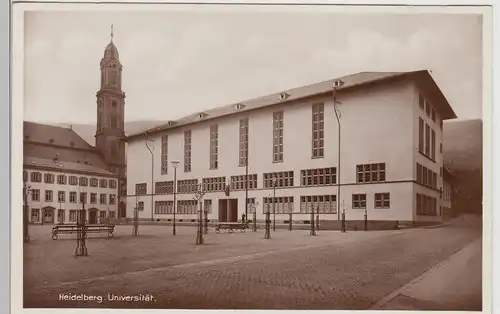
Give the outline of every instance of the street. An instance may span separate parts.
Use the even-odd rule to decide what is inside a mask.
[[[32,228],[32,233],[39,232],[40,239],[25,246],[24,307],[190,308],[251,309],[367,309],[387,295],[411,281],[481,236],[480,225],[474,222],[460,222],[439,228],[339,233],[335,231],[320,231],[316,237],[310,236],[308,231],[275,231],[270,240],[264,240],[264,231],[229,234],[208,234],[204,246],[194,246],[194,228],[182,228],[175,238],[169,233],[170,228],[162,226],[142,227],[140,237],[130,237],[131,226],[119,226],[122,233],[113,239],[89,239],[89,257],[75,258],[71,256],[75,241],[66,239],[54,241],[40,229]],[[107,294],[135,296],[152,294],[152,301],[107,301]],[[88,296],[102,296],[102,302],[90,301],[59,301],[60,294],[82,294]]]

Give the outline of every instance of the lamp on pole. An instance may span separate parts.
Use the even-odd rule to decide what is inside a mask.
[[[153,205],[154,189],[154,144],[154,140],[148,138],[148,133],[146,133],[146,139],[145,144],[151,155],[151,221],[154,221],[153,213],[153,209],[154,203]]]
[[[134,213],[133,230],[133,236],[138,236],[138,231],[139,227],[138,220],[138,213],[139,209],[138,202],[138,195],[136,195],[136,203],[134,209]]]
[[[87,196],[85,192],[80,194],[82,207],[80,211],[80,215],[78,215],[77,220],[77,246],[75,250],[75,256],[87,256],[88,254],[86,243],[86,237],[87,239],[86,230],[86,214],[85,205]]]
[[[177,186],[176,170],[180,162],[175,160],[174,159],[171,163],[174,169],[174,174],[173,193],[173,200],[174,204],[173,209],[173,235],[176,235],[176,214],[177,206],[176,202]]]
[[[271,238],[270,227],[270,210],[269,201],[271,197],[269,195],[266,208],[265,221],[265,239],[269,239]]]
[[[339,79],[335,79],[333,83],[333,95],[334,109],[336,117],[338,124],[338,153],[337,176],[337,204],[340,204],[341,197],[340,196],[340,162],[341,158],[340,154],[341,150],[341,125],[340,121],[341,113],[338,107],[338,104],[340,104],[337,100],[337,89],[341,87],[345,83],[341,80]],[[340,220],[340,210],[337,210],[338,214],[338,220]]]
[[[275,230],[276,224],[275,226],[276,220],[276,211],[275,207],[276,197],[276,186],[277,178],[274,176],[272,180],[273,186],[273,231],[275,231]]]
[[[252,218],[253,226],[253,232],[256,232],[257,228],[256,217],[256,210],[259,204],[258,201],[256,201],[250,205],[253,215],[253,220]]]
[[[59,210],[58,215],[58,219],[59,223],[63,223],[64,222],[62,218],[62,206],[63,200],[59,197],[61,196],[58,196]]]
[[[203,218],[202,205],[202,201],[203,197],[206,193],[203,188],[203,184],[202,183],[198,185],[198,188],[193,198],[199,203],[199,220],[197,233],[196,244],[202,244],[204,243],[203,234]]]
[[[23,239],[24,243],[30,242],[28,229],[29,221],[28,196],[30,193],[31,195],[31,186],[27,185],[27,182],[28,176],[27,172],[23,172]]]

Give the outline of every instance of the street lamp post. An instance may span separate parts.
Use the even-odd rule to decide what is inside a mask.
[[[75,250],[75,256],[86,256],[89,254],[88,253],[86,245],[86,214],[85,205],[86,197],[86,193],[84,193],[84,197],[81,200],[82,205],[82,209],[80,210],[80,214],[77,220],[77,246]]]
[[[265,217],[265,239],[269,239],[271,238],[270,227],[270,211],[269,200],[267,203],[267,207]],[[270,197],[269,198],[270,200]]]
[[[341,125],[340,121],[341,113],[338,107],[339,102],[337,100],[337,89],[341,87],[344,83],[342,80],[338,79],[333,82],[333,95],[334,109],[336,117],[338,124],[338,153],[337,176],[337,204],[340,204],[341,197],[340,192],[340,162],[341,158],[340,154],[341,150]],[[337,213],[339,221],[340,219],[340,211],[338,209]]]
[[[148,133],[146,133],[146,139],[145,144],[151,155],[151,221],[154,221],[153,213],[154,203],[153,205],[154,193],[154,140],[150,139],[148,139]]]
[[[63,203],[62,199],[58,198],[58,202],[60,206],[59,207],[59,211],[57,217],[58,215],[58,221],[59,223],[63,223],[62,214],[62,203]]]
[[[253,232],[256,232],[257,228],[256,215],[257,208],[259,203],[257,202],[259,201],[255,201],[255,202],[251,204],[251,208],[253,215],[253,221],[252,219],[253,225]]]
[[[342,217],[341,226],[341,230],[344,234],[346,232],[346,228],[345,213],[345,208],[346,206],[344,202],[343,201],[341,206],[342,210]]]
[[[203,197],[206,193],[203,188],[203,184],[199,184],[198,187],[197,192],[196,190],[195,195],[193,198],[200,204],[199,209],[199,221],[197,231],[196,245],[205,243],[204,242],[203,235],[203,230],[202,201]]]
[[[315,224],[314,211],[314,207],[311,207],[311,220],[310,231],[310,235],[314,236],[316,235]]]
[[[23,242],[26,243],[30,241],[29,236],[28,228],[29,224],[29,218],[28,199],[28,195],[32,192],[31,188],[27,183],[27,172],[25,175],[23,172]]]
[[[277,178],[275,177],[274,176],[272,180],[273,186],[273,231],[275,231],[276,223],[276,211],[275,207],[276,199],[276,186]]]
[[[139,227],[138,220],[138,213],[139,209],[138,204],[138,197],[136,194],[136,203],[134,209],[134,213],[133,230],[133,236],[138,236],[138,231]]]
[[[176,214],[177,206],[176,199],[177,189],[177,185],[176,170],[180,162],[175,160],[173,161],[171,161],[171,163],[174,169],[174,174],[173,193],[173,200],[174,204],[173,209],[173,235],[176,235]]]

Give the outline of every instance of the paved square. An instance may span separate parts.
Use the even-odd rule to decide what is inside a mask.
[[[75,236],[66,235],[55,241],[50,238],[50,226],[32,226],[30,230],[31,242],[24,247],[25,290],[25,307],[86,307],[145,308],[280,308],[365,309],[389,293],[398,288],[449,256],[480,235],[480,229],[460,226],[393,231],[350,232],[343,234],[337,231],[320,231],[317,236],[310,236],[307,230],[278,230],[272,233],[272,240],[264,240],[264,231],[227,234],[216,234],[211,230],[205,239],[206,245],[195,246],[196,230],[191,227],[180,227],[176,236],[171,235],[171,226],[150,226],[142,225],[139,237],[132,237],[132,226],[117,226],[115,238],[89,236],[88,245],[89,256],[76,258],[72,254],[76,245]],[[61,301],[58,296],[63,293],[103,296],[103,302],[87,301]],[[107,294],[124,295],[153,295],[154,301],[106,301]]]

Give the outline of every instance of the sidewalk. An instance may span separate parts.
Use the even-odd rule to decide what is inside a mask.
[[[447,310],[482,311],[482,243],[481,239],[477,239],[453,255],[448,259],[434,267],[408,284],[389,295],[373,306],[372,309],[387,310]]]

